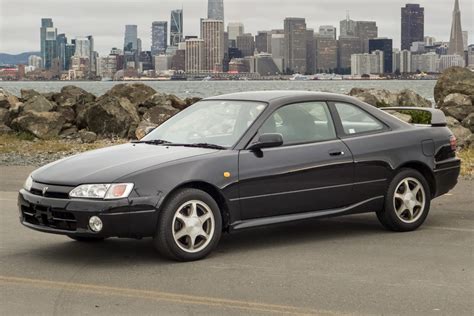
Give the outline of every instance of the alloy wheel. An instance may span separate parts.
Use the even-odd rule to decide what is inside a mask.
[[[410,224],[416,222],[421,216],[425,207],[426,196],[424,188],[420,181],[417,178],[409,177],[400,181],[396,188],[393,198],[393,204],[396,215],[402,222]]]

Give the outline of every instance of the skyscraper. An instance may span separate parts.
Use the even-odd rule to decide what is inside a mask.
[[[125,26],[124,45],[124,51],[130,51],[137,50],[137,38],[138,40],[137,31],[137,25],[127,25]]]
[[[306,62],[306,73],[310,74],[314,74],[316,69],[315,67],[316,65],[316,47],[315,34],[314,29],[307,29],[306,32],[306,57],[307,55]]]
[[[57,57],[59,58],[59,62],[60,70],[67,70],[66,65],[66,52],[67,38],[65,34],[58,34],[56,41],[57,41]]]
[[[215,20],[219,20],[224,21],[224,7],[223,0],[208,0],[208,19]]]
[[[58,49],[57,48],[57,32],[56,28],[52,27],[46,27],[45,31],[44,54],[44,68],[46,69],[50,69],[53,64],[53,60],[58,57],[57,56]]]
[[[253,36],[249,33],[247,33],[237,36],[236,47],[241,51],[242,55],[242,57],[252,56],[254,55],[255,47],[255,41]]]
[[[152,38],[151,51],[152,55],[157,55],[164,54],[166,51],[167,47],[168,23],[165,21],[156,21],[152,23]]]
[[[307,67],[306,61],[307,45],[306,23],[304,18],[286,18],[284,21],[285,47],[285,60],[286,66],[288,71],[292,73],[299,73],[303,74],[306,73]]]
[[[204,42],[204,69],[210,71],[222,71],[223,62],[224,58],[224,22],[221,20],[217,20],[205,19],[201,21],[201,30],[202,38]]]
[[[183,38],[183,10],[172,10],[171,12],[170,25],[170,46],[177,47],[180,42],[182,42]]]
[[[392,39],[384,38],[376,38],[374,39],[369,39],[369,53],[371,53],[375,51],[382,51],[383,53],[384,62],[384,66],[383,68],[385,73],[391,73],[393,70],[393,59],[392,55],[393,49],[393,43]]]
[[[424,41],[424,8],[417,4],[406,4],[405,8],[401,8],[401,50],[409,50],[413,42],[420,42]]]
[[[337,37],[337,31],[336,27],[329,25],[324,25],[319,27],[319,37],[323,37],[336,39]]]
[[[355,32],[355,36],[359,37],[360,38],[363,51],[365,53],[369,52],[369,40],[378,37],[378,28],[375,21],[357,21],[356,23]]]
[[[323,73],[331,72],[335,72],[338,66],[338,44],[337,40],[332,38],[326,37],[321,37],[317,36],[315,40],[316,40],[316,72],[325,72]]]
[[[48,28],[52,28],[53,26],[53,22],[51,18],[42,18],[41,20],[40,35],[40,49],[42,61],[42,67],[45,67],[46,61],[46,29]]]
[[[271,53],[271,38],[272,34],[271,31],[258,31],[258,33],[255,37],[255,47],[258,53],[266,52],[267,53]]]
[[[344,73],[350,73],[349,68],[350,70],[351,64],[351,54],[359,54],[363,53],[362,43],[359,37],[347,36],[340,36],[338,42],[338,64],[339,72]]]
[[[188,73],[201,73],[204,69],[204,41],[200,39],[186,39],[185,62],[185,71]]]
[[[455,0],[454,10],[453,13],[451,30],[449,46],[448,53],[450,55],[458,55],[464,57],[464,47],[463,34],[461,24],[461,18],[460,14],[459,1]]]
[[[350,19],[349,14],[348,14],[345,20],[340,21],[340,35],[343,36],[355,36],[356,21]]]

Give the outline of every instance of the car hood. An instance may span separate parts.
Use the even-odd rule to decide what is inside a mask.
[[[95,183],[112,183],[116,180],[129,174],[148,168],[179,160],[212,153],[217,151],[212,149],[183,147],[172,147],[144,144],[134,144],[130,143],[101,149],[88,152],[65,158],[44,166],[38,169],[31,174],[34,181],[49,184],[66,185],[75,186],[80,184]]]

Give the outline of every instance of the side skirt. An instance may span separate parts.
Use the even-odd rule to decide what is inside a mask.
[[[382,204],[384,200],[384,196],[377,196],[346,207],[341,208],[308,212],[285,215],[276,216],[261,218],[238,221],[230,225],[230,230],[238,230],[255,227],[289,222],[303,220],[307,219],[329,217],[352,214],[377,210],[382,207]]]

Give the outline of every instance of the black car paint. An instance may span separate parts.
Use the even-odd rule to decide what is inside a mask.
[[[241,93],[211,98],[209,100],[235,100],[263,102],[269,104],[232,149],[222,150],[143,144],[127,144],[98,150],[67,158],[45,166],[33,172],[34,186],[31,192],[22,189],[19,194],[20,217],[23,224],[33,229],[53,233],[83,236],[145,237],[154,235],[161,205],[176,189],[189,186],[201,188],[211,194],[217,201],[222,211],[226,230],[231,230],[301,219],[381,210],[388,185],[398,169],[405,166],[416,168],[429,179],[433,198],[445,193],[457,183],[461,163],[449,146],[450,130],[444,127],[415,127],[358,100],[347,96],[324,93],[278,91]],[[245,149],[258,139],[258,129],[275,110],[285,105],[312,101],[328,102],[339,138],[325,142],[276,147],[253,151]],[[385,124],[385,130],[359,135],[344,135],[332,102],[343,102],[356,105]],[[133,182],[134,188],[129,198],[113,201],[74,199],[67,198],[67,193],[79,184]],[[98,215],[103,219],[104,229],[98,235],[88,229],[88,217]],[[54,219],[53,215],[65,217],[72,215],[76,220],[76,230],[63,230],[69,222]],[[49,188],[50,196],[40,195],[45,186]],[[34,215],[26,215],[25,210]],[[226,171],[230,177],[223,176]]]

